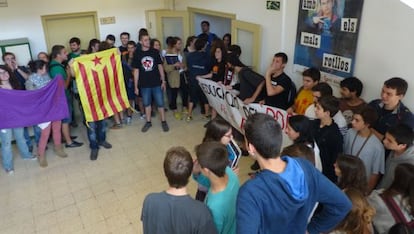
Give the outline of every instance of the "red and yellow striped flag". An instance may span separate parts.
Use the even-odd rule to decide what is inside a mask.
[[[75,72],[76,82],[85,116],[87,122],[98,121],[109,117],[118,112],[130,107],[126,92],[124,78],[122,70],[121,59],[117,49],[116,48],[75,58],[73,66]]]

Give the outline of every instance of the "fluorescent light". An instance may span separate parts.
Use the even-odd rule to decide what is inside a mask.
[[[414,0],[400,0],[401,2],[405,4],[414,9]]]

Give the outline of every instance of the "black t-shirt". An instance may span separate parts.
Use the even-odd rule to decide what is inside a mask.
[[[281,86],[285,89],[282,92],[276,95],[270,96],[266,95],[265,102],[265,104],[271,106],[286,110],[290,107],[288,101],[289,92],[291,88],[291,84],[292,82],[290,78],[284,73],[283,73],[276,77],[272,77],[271,80],[272,86]]]
[[[239,98],[244,101],[245,99],[249,98],[253,95],[260,83],[264,81],[264,77],[247,67],[243,67],[238,74],[239,79],[240,83],[240,91]],[[258,96],[254,102],[258,102],[264,98],[264,92],[262,91]]]
[[[128,51],[127,47],[125,47],[121,45],[121,46],[118,47],[119,51],[120,49],[121,54],[123,54],[127,52],[128,52]]]
[[[221,62],[217,62],[214,64],[213,65],[211,69],[212,73],[212,80],[216,82],[223,82],[224,80],[226,69],[226,65],[223,61]]]
[[[139,82],[138,86],[141,88],[149,88],[159,86],[161,85],[161,80],[160,73],[158,67],[159,64],[163,64],[159,52],[156,50],[151,48],[147,51],[137,50],[135,51],[133,60],[132,67],[139,69]]]

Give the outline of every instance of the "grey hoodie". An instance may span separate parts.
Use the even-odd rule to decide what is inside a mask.
[[[401,155],[399,156],[395,156],[394,151],[391,151],[386,161],[385,168],[385,173],[380,183],[377,187],[377,189],[381,189],[382,188],[386,189],[390,186],[394,179],[395,168],[400,164],[405,163],[413,164],[414,166],[414,146],[410,146],[412,147],[407,148],[405,152]]]

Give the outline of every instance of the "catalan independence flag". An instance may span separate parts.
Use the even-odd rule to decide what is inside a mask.
[[[75,72],[76,82],[85,116],[87,122],[98,121],[109,117],[118,112],[130,107],[127,96],[122,68],[121,59],[117,49],[116,48],[75,58],[73,66]]]

